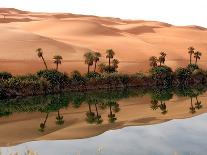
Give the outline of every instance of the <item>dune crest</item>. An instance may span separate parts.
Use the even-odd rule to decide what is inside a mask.
[[[156,21],[132,20],[125,20],[117,18],[92,16],[90,15],[76,15],[68,13],[39,13],[23,11],[11,8],[0,8],[0,46],[0,60],[20,60],[24,61],[33,60],[37,60],[34,52],[36,48],[40,47],[46,50],[45,57],[50,60],[54,54],[61,54],[65,60],[75,61],[76,60],[83,61],[83,55],[83,53],[89,50],[100,51],[103,55],[102,61],[104,61],[105,54],[105,50],[112,47],[116,53],[116,57],[122,62],[132,62],[130,63],[123,63],[120,67],[120,71],[129,72],[145,71],[149,68],[146,64],[150,55],[158,55],[160,51],[167,51],[167,64],[172,66],[174,68],[179,65],[181,66],[185,66],[188,59],[187,48],[192,45],[203,53],[200,63],[201,65],[207,67],[204,62],[207,58],[206,50],[207,48],[207,29],[199,26],[174,26],[170,24]],[[78,68],[82,70],[85,70],[83,62],[74,66],[74,69]],[[62,71],[70,72],[67,67],[62,66]],[[32,71],[25,67],[24,73]],[[6,70],[6,68],[1,66],[0,70]],[[22,71],[16,69],[15,74]],[[34,67],[32,72],[39,69]],[[131,70],[127,69],[130,65]],[[33,66],[31,63],[27,65]]]

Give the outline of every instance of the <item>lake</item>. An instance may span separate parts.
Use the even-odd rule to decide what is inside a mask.
[[[24,154],[26,150],[33,150],[40,155],[94,155],[98,154],[105,155],[124,155],[128,154],[133,155],[187,155],[205,155],[207,143],[206,137],[207,133],[207,114],[205,114],[207,110],[206,99],[207,95],[205,86],[201,86],[194,88],[158,88],[149,90],[137,89],[118,90],[110,91],[76,92],[52,95],[20,98],[9,100],[0,101],[0,139],[1,151],[3,155],[7,155],[17,152],[20,154]]]

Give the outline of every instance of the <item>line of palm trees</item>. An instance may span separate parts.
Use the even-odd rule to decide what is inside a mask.
[[[60,64],[62,64],[62,61],[63,59],[61,55],[55,55],[53,58],[54,62],[53,60],[54,64],[56,64],[56,70],[58,70]],[[43,62],[46,69],[47,71],[48,69],[48,68],[47,64],[43,55],[43,49],[41,48],[37,48],[39,49],[36,49],[37,54],[39,58],[41,58]]]
[[[114,59],[115,52],[111,49],[107,49],[109,50],[106,50],[106,57],[108,60],[108,67],[107,65],[103,63],[99,64],[99,68],[100,72],[104,72],[105,71],[110,73],[111,72],[116,71],[116,70],[118,67],[119,61],[118,59]],[[97,68],[97,64],[100,60],[101,56],[101,53],[100,52],[88,51],[90,52],[86,52],[84,55],[85,60],[85,64],[89,65],[88,66],[88,75],[90,72],[90,67],[94,65],[94,69],[93,72],[96,72]]]
[[[152,56],[149,58],[150,66],[153,67],[162,66],[163,63],[163,65],[165,64],[165,60],[167,55],[165,52],[160,52],[160,56],[157,58],[156,56]],[[190,57],[190,64],[192,64],[192,58],[195,58],[195,63],[194,63],[196,66],[199,59],[200,61],[202,54],[200,51],[195,50],[195,48],[193,47],[189,47],[188,49],[188,53]]]
[[[188,49],[188,53],[190,57],[190,64],[192,64],[192,57],[193,55],[195,59],[195,63],[196,65],[199,59],[200,61],[202,54],[200,51],[196,51],[194,47],[189,47]]]
[[[151,68],[152,67],[157,67],[159,63],[159,66],[162,66],[162,63],[164,66],[167,54],[164,52],[160,52],[160,56],[158,58],[155,56],[151,56],[149,59]]]

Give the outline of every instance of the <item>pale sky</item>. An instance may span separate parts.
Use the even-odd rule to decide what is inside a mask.
[[[117,17],[127,19],[135,19],[154,20],[166,22],[176,25],[198,25],[202,26],[207,27],[207,0],[0,0],[0,7],[13,7],[19,9],[30,11],[51,12],[64,12],[82,14],[87,14],[101,16]]]

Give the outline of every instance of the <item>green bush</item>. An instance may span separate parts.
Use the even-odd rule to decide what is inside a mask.
[[[37,75],[39,78],[43,78],[46,79],[49,83],[51,91],[56,92],[61,90],[65,88],[69,85],[70,81],[69,76],[68,78],[67,74],[59,72],[56,70],[42,70],[38,72],[37,71]]]
[[[171,84],[172,82],[172,74],[173,76],[172,72],[173,73],[171,68],[167,66],[156,66],[158,67],[153,67],[150,71],[150,73],[152,77],[152,78],[154,81],[156,86],[161,85],[162,85],[166,86]]]
[[[189,69],[183,68],[179,68],[175,70],[175,78],[177,83],[180,84],[186,85],[189,81],[191,78],[191,71],[190,73]]]
[[[187,67],[187,69],[191,72],[192,72],[197,69],[199,69],[198,65],[196,64],[189,64]]]
[[[76,71],[71,72],[72,82],[73,85],[84,85],[86,83],[86,79],[82,76],[80,72],[75,70]]]
[[[0,79],[5,80],[10,79],[8,78],[12,78],[12,74],[7,72],[0,72]]]

